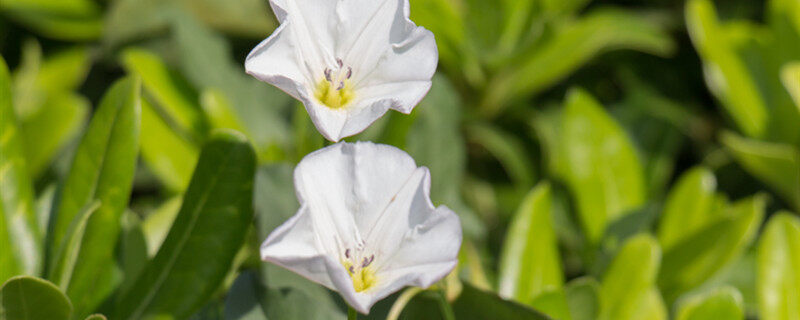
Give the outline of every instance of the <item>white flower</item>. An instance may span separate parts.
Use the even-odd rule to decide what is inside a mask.
[[[409,0],[269,0],[280,25],[273,34],[250,52],[245,63],[247,73],[274,85],[302,102],[320,133],[333,142],[361,132],[391,108],[407,115],[429,90],[438,59],[438,53],[433,34],[424,28],[416,26],[409,18]]]
[[[261,246],[261,259],[279,265],[340,293],[347,302],[361,313],[367,314],[374,303],[407,285],[427,287],[444,277],[455,267],[462,238],[460,222],[456,214],[445,206],[434,208],[429,198],[430,180],[428,168],[417,166],[409,155],[394,147],[366,142],[340,143],[315,151],[304,158],[295,169],[294,180],[297,196],[301,206],[295,215],[273,231]]]

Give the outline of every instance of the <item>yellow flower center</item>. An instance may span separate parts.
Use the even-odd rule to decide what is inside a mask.
[[[374,255],[360,259],[353,259],[354,257],[350,255],[350,250],[348,249],[345,253],[345,259],[342,260],[342,264],[350,277],[356,292],[361,292],[369,289],[374,286],[377,281],[376,280],[375,272],[371,266],[374,259]]]
[[[350,79],[352,75],[352,68],[344,65],[340,59],[336,59],[337,66],[333,68],[326,68],[324,71],[324,77],[317,85],[315,89],[315,97],[323,104],[333,109],[341,108],[347,105],[353,98],[353,94],[352,85],[350,85]]]

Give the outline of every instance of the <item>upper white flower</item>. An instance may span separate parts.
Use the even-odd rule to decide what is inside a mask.
[[[438,59],[438,53],[433,34],[422,27],[417,27],[409,18],[409,0],[269,0],[280,25],[273,34],[250,52],[245,63],[247,73],[274,85],[302,102],[321,135],[334,142],[362,131],[379,118],[390,108],[408,114],[429,90]]]
[[[360,312],[366,314],[375,302],[408,285],[427,287],[444,277],[455,267],[462,238],[460,222],[456,214],[445,206],[434,207],[429,198],[430,180],[428,168],[417,166],[409,155],[395,147],[364,142],[354,144],[340,143],[315,151],[304,158],[295,169],[294,180],[297,196],[301,206],[295,215],[273,231],[261,246],[262,259],[279,265],[340,293],[347,302]]]

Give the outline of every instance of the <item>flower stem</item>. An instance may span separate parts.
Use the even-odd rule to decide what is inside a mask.
[[[357,320],[357,311],[351,307],[349,305],[348,307],[348,320]]]
[[[455,320],[455,316],[452,307],[448,301],[447,301],[445,293],[443,290],[439,290],[438,294],[439,298],[438,300],[442,314],[443,319],[446,320]]]
[[[386,320],[397,320],[402,311],[411,299],[418,293],[422,291],[422,289],[418,287],[410,287],[403,292],[397,299],[392,306],[387,316]]]

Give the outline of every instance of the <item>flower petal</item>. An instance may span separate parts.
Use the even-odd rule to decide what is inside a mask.
[[[307,206],[299,208],[299,212],[274,230],[263,243],[260,248],[261,260],[269,261],[294,272],[308,279],[318,283],[331,289],[335,289],[330,277],[325,260],[328,254],[324,248],[324,243],[321,239],[320,234],[331,233],[327,230],[320,230],[316,227],[326,228],[323,226],[315,226]]]

